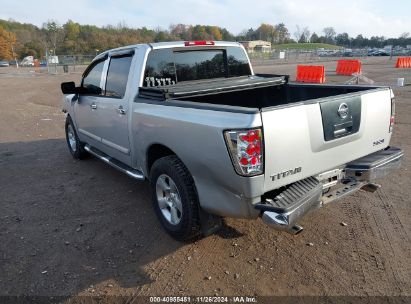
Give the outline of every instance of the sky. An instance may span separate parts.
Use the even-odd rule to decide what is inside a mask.
[[[48,0],[29,1],[25,0],[12,1],[6,0],[0,0],[0,19],[13,19],[20,22],[31,23],[40,26],[48,20],[54,20],[62,24],[70,19],[81,24],[91,24],[99,26],[112,25],[123,23],[130,27],[143,27],[168,29],[170,24],[194,24],[215,25],[227,28],[232,34],[239,34],[243,29],[256,28],[262,23],[277,24],[281,22],[285,23],[292,35],[296,30],[296,26],[308,27],[311,33],[322,34],[322,29],[329,26],[334,27],[337,33],[347,32],[351,36],[362,34],[367,37],[375,36],[398,37],[405,32],[411,32],[411,0],[358,0],[354,1],[346,0],[311,0],[307,1],[299,0],[261,0],[257,1],[229,0],[154,0],[150,1],[128,0],[72,0],[68,1]]]

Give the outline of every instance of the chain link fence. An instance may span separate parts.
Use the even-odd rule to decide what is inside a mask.
[[[96,55],[58,55],[58,58],[59,64],[66,65],[74,66],[79,65],[89,65],[95,56]]]
[[[341,59],[358,59],[365,61],[372,56],[411,56],[411,49],[401,50],[401,53],[394,52],[387,54],[371,55],[369,49],[355,49],[348,51],[343,49],[339,50],[331,50],[319,49],[315,50],[295,49],[277,50],[279,49],[268,52],[250,52],[248,55],[253,65],[274,65],[292,63],[311,63],[333,61]],[[54,74],[75,73],[81,74],[92,61],[95,55],[69,54],[65,55],[51,56],[36,60],[36,64],[32,63],[28,65],[21,65],[21,72],[31,71]]]
[[[342,59],[359,59],[363,60],[372,56],[385,56],[389,57],[396,56],[402,56],[411,55],[411,51],[402,51],[402,53],[392,52],[373,54],[367,49],[359,49],[347,51],[348,50],[310,50],[290,49],[285,50],[277,50],[269,52],[253,52],[248,54],[250,59],[254,65],[259,65],[289,63],[311,63],[337,60]]]
[[[361,52],[348,54],[343,52],[333,51],[302,50],[295,49],[289,49],[282,51],[275,51],[262,53],[262,52],[256,53],[258,52],[249,53],[250,60],[256,65],[263,65],[271,63],[281,64],[282,63],[303,63],[318,62],[325,61],[336,60],[348,57],[363,57],[367,56],[367,52]]]
[[[86,67],[90,64],[95,56],[93,55],[59,55],[57,56],[51,56],[46,59],[42,61],[40,66],[43,71],[47,70],[47,72],[56,74],[61,73],[82,73]]]

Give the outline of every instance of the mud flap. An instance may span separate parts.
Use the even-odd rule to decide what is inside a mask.
[[[223,218],[219,216],[211,214],[205,211],[201,208],[200,207],[199,213],[200,217],[201,231],[203,235],[204,236],[208,236],[216,232],[222,228],[223,224]]]

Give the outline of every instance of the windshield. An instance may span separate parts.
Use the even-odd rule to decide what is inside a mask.
[[[246,55],[243,49],[239,47],[226,47],[219,49],[214,48],[197,50],[184,50],[162,49],[154,50],[149,53],[146,66],[143,85],[147,87],[171,85],[181,82],[217,78],[223,78],[252,75]]]

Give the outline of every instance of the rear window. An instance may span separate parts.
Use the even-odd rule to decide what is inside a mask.
[[[144,78],[144,87],[172,85],[180,82],[197,80],[251,75],[251,73],[247,58],[243,49],[236,47],[228,47],[221,49],[213,49],[173,51],[172,49],[160,49],[150,52],[147,60]]]

